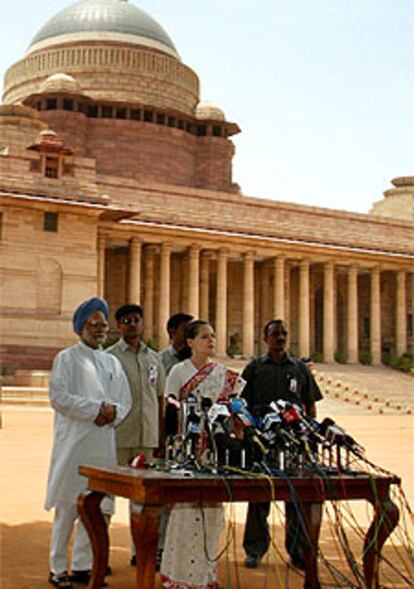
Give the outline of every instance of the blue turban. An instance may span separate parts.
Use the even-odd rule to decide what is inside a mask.
[[[104,299],[97,297],[92,297],[79,305],[75,311],[72,319],[73,323],[73,328],[76,333],[80,335],[84,326],[84,325],[91,315],[98,311],[102,312],[106,319],[108,319],[109,312],[109,308],[107,303]]]

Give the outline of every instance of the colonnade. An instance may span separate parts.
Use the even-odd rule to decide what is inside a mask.
[[[322,279],[323,305],[323,320],[322,337],[324,362],[334,362],[337,342],[336,307],[337,286],[335,277],[339,267],[346,273],[346,286],[345,290],[346,306],[345,334],[347,363],[358,363],[361,337],[360,331],[358,279],[362,272],[369,275],[369,331],[367,335],[372,364],[380,364],[382,351],[381,280],[381,268],[377,265],[365,267],[349,262],[339,264],[335,259],[313,260],[290,254],[270,256],[259,260],[254,251],[234,252],[227,247],[206,250],[198,243],[188,245],[184,254],[187,271],[183,281],[185,292],[185,305],[179,310],[201,318],[209,319],[209,309],[214,315],[218,355],[225,355],[229,343],[228,322],[228,306],[233,277],[229,276],[229,261],[236,259],[242,263],[242,272],[241,313],[242,353],[245,358],[257,354],[255,338],[257,320],[256,305],[267,309],[268,318],[284,318],[291,324],[295,321],[297,336],[297,351],[300,356],[309,356],[314,350],[311,345],[311,269],[317,266]],[[145,340],[154,341],[156,331],[158,348],[162,348],[169,344],[165,326],[171,313],[171,260],[175,245],[167,240],[159,244],[144,244],[137,236],[129,240],[127,300],[142,303],[145,310]],[[408,350],[407,321],[407,271],[395,269],[395,353],[399,356]],[[98,289],[101,296],[105,295],[105,237],[99,236],[98,241]],[[296,307],[289,297],[290,273],[293,267],[297,268],[298,277]],[[261,265],[262,271],[259,276],[262,283],[259,298],[255,289],[258,274],[254,272],[256,264]],[[211,260],[215,262],[214,269],[215,279],[213,292],[211,286]],[[270,275],[272,282],[272,289],[263,286]],[[293,307],[295,316],[289,316]]]

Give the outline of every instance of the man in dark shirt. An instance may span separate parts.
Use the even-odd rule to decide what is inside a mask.
[[[266,406],[279,399],[294,403],[302,407],[306,415],[310,417],[316,417],[316,407],[315,402],[322,398],[321,392],[311,373],[304,362],[288,355],[286,349],[288,332],[286,324],[281,320],[270,320],[264,328],[264,340],[269,350],[262,356],[250,362],[245,368],[241,376],[247,381],[242,395],[247,401],[249,410],[254,414],[259,406]],[[257,568],[263,555],[267,552],[270,541],[267,519],[270,509],[270,503],[249,503],[243,543],[244,549],[247,555],[245,565],[249,568]],[[291,557],[291,565],[304,570],[304,563],[303,544],[300,524],[294,504],[286,502],[286,548]]]

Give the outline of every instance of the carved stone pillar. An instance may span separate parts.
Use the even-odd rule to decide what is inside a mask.
[[[158,344],[160,349],[164,348],[168,345],[169,339],[166,329],[166,325],[170,314],[170,268],[171,246],[169,243],[164,242],[161,246],[160,259],[160,290],[159,303],[158,326]]]
[[[323,306],[324,310],[323,321],[323,341],[324,361],[328,363],[334,362],[334,283],[334,264],[331,262],[327,262],[324,267],[324,291]]]
[[[376,267],[371,270],[371,285],[370,334],[370,348],[372,360],[372,365],[381,365],[381,309],[380,286],[380,269]]]
[[[396,354],[398,357],[407,352],[407,338],[406,317],[407,313],[406,290],[406,275],[404,271],[398,271],[396,274]]]
[[[154,338],[154,332],[153,328],[154,322],[154,264],[155,246],[148,246],[145,248],[144,263],[144,340],[147,342],[152,342]]]
[[[192,244],[188,252],[188,262],[189,266],[188,283],[188,312],[197,319],[199,316],[199,291],[200,293],[199,284],[200,279],[199,272],[199,260],[200,248],[197,244]]]
[[[227,346],[227,250],[221,249],[218,254],[217,267],[217,281],[216,304],[216,337],[217,355],[226,356]]]
[[[303,260],[300,262],[299,273],[299,352],[300,356],[308,356],[310,352],[310,314],[309,291],[310,265],[308,260]]]
[[[348,301],[347,318],[347,363],[358,363],[359,352],[358,345],[358,270],[356,266],[351,266],[348,271],[348,276],[347,297]]]
[[[277,257],[274,261],[274,291],[273,314],[273,318],[286,320],[285,313],[285,289],[284,291],[285,283],[285,259],[282,257]]]
[[[259,340],[259,347],[260,353],[264,353],[267,348],[263,338],[263,328],[269,320],[273,318],[273,307],[271,298],[269,297],[270,291],[270,265],[264,261],[260,265],[259,281],[260,303]]]
[[[139,304],[141,296],[141,252],[142,244],[140,240],[134,237],[130,242],[129,271],[128,296],[128,302]]]
[[[203,252],[201,256],[200,271],[200,310],[199,315],[201,319],[208,320],[209,316],[209,284],[210,262],[210,254],[207,252]]]
[[[252,252],[250,252],[244,255],[244,276],[243,299],[243,356],[248,358],[254,355],[254,256]]]
[[[102,235],[98,235],[97,248],[97,292],[99,297],[104,298],[105,296],[105,257],[106,241],[106,237]]]

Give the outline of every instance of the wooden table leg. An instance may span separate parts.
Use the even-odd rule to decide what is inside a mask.
[[[135,511],[133,505],[131,512],[131,525],[132,533],[137,553],[137,587],[140,589],[153,589],[155,578],[156,555],[158,544],[158,534],[160,518],[162,506],[157,506],[139,505],[139,509]]]
[[[308,538],[308,545],[305,550],[305,580],[304,589],[321,589],[318,572],[318,547],[319,537],[322,519],[322,503],[315,503],[303,502],[300,506]]]
[[[93,565],[91,578],[87,589],[100,589],[105,577],[108,562],[109,546],[108,531],[106,522],[100,509],[100,504],[105,495],[104,493],[92,491],[81,494],[78,498],[77,504],[80,517],[88,533],[91,543],[93,554]]]
[[[384,501],[374,505],[374,518],[365,538],[363,564],[364,573],[367,589],[380,589],[379,576],[379,563],[381,555],[381,550],[385,542],[398,523],[399,519],[399,509],[389,498]]]

